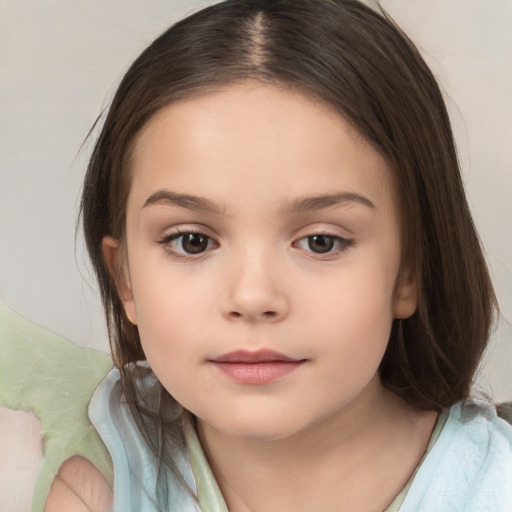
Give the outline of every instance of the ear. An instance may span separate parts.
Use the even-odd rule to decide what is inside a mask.
[[[127,316],[132,324],[137,325],[137,318],[135,304],[126,260],[119,245],[119,242],[111,237],[107,236],[102,239],[102,249],[103,257],[109,271],[115,282],[118,294],[123,305]]]
[[[393,313],[394,318],[403,319],[410,317],[415,313],[418,303],[418,291],[416,275],[410,270],[405,270],[400,273],[396,289]]]

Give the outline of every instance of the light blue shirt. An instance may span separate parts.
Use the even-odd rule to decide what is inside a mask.
[[[472,400],[453,406],[439,435],[400,497],[400,512],[512,512],[512,426],[497,417],[494,407],[487,402]],[[89,409],[89,415],[108,449],[114,464],[114,512],[153,512],[158,510],[153,498],[156,478],[156,459],[137,428],[129,407],[123,400],[119,370],[113,369],[96,390]],[[190,415],[186,413],[183,432],[185,442],[176,444],[173,461],[181,476],[199,500],[194,499],[174,475],[169,471],[168,483],[170,500],[169,512],[227,512],[227,507],[207,461],[194,429]],[[148,369],[147,379],[154,378]],[[391,506],[388,511],[397,509]]]

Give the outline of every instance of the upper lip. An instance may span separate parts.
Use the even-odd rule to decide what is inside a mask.
[[[214,362],[223,363],[261,363],[275,361],[297,361],[297,359],[292,358],[272,350],[266,349],[255,350],[257,351],[242,350],[238,350],[227,353],[213,359]]]

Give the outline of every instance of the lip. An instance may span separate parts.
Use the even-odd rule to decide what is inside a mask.
[[[262,385],[269,384],[283,378],[298,369],[306,360],[297,360],[272,350],[262,349],[257,351],[240,350],[228,353],[220,356],[211,361],[223,374],[236,383],[250,385]]]
[[[227,353],[215,358],[212,362],[223,363],[263,363],[275,361],[281,361],[288,362],[297,361],[297,360],[275,351],[267,349],[260,349],[256,351],[240,350]]]

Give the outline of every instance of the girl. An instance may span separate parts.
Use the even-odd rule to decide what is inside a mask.
[[[389,19],[352,0],[227,0],[198,12],[169,29],[143,52],[126,74],[114,98],[92,156],[83,189],[82,216],[87,246],[101,286],[115,366],[95,392],[89,413],[114,462],[113,496],[101,473],[83,458],[72,458],[62,466],[48,499],[46,510],[109,509],[120,511],[182,510],[225,511],[510,511],[512,507],[512,430],[486,402],[469,399],[470,386],[489,334],[495,300],[482,252],[465,199],[448,117],[437,84],[412,43]]]

